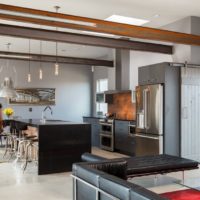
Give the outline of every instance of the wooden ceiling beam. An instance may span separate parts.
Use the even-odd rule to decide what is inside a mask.
[[[46,62],[55,63],[56,61],[59,63],[68,64],[87,65],[94,66],[98,66],[113,67],[113,61],[105,60],[93,59],[85,58],[73,57],[57,56],[47,55],[41,54],[43,55],[37,54],[22,53],[14,52],[0,51],[0,59],[8,59],[28,61]]]
[[[172,54],[173,52],[173,47],[169,45],[165,45],[150,43],[134,41],[122,39],[105,38],[105,37],[92,36],[80,34],[71,33],[67,32],[56,31],[40,29],[32,28],[17,26],[10,25],[0,24],[0,35],[4,35],[7,36],[24,38],[40,40],[53,41],[61,42],[66,43],[80,44],[84,45],[97,46],[110,48],[123,49],[133,50],[140,51],[156,52],[157,53]]]
[[[67,23],[55,21],[52,21],[52,19],[48,20],[47,26],[54,26],[61,27],[66,26],[72,29],[89,31],[105,33],[123,36],[144,39],[162,41],[190,45],[200,45],[200,36],[191,34],[188,34],[170,31],[159,29],[144,27],[124,24],[89,18],[70,15],[65,14],[46,11],[27,8],[7,5],[3,4],[0,4],[0,10],[4,10],[14,12],[23,13],[40,16],[54,18],[71,21],[71,23]],[[15,16],[15,19],[11,19],[12,17],[8,15],[1,15],[1,18],[6,19],[15,20],[19,21],[21,17]],[[37,22],[33,20],[33,18],[26,17],[22,18],[23,22],[31,23],[31,19],[33,24]],[[45,26],[44,21],[41,21],[41,24]],[[84,25],[83,23],[89,23]]]

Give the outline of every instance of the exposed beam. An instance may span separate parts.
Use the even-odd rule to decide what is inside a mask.
[[[90,59],[86,58],[70,57],[59,56],[56,58],[56,56],[48,55],[30,54],[26,53],[8,52],[4,51],[0,51],[0,59],[15,59],[13,60],[35,61],[50,62],[55,63],[57,58],[58,63],[73,64],[85,65],[98,66],[113,67],[113,61],[106,60]]]
[[[71,20],[71,23],[67,23],[49,20],[41,21],[40,24],[50,26],[64,27],[65,26],[72,29],[98,32],[107,33],[118,35],[131,37],[145,39],[163,41],[191,45],[200,45],[200,36],[196,35],[182,33],[164,30],[152,28],[136,26],[118,23],[95,19],[89,18],[70,15],[52,12],[46,11],[27,8],[14,6],[4,5],[6,4],[0,4],[0,9],[3,10],[9,11],[29,14],[61,19]],[[13,17],[11,16],[7,15],[1,15],[1,18],[14,20],[18,21],[22,20],[23,22],[32,23],[36,23],[38,24],[37,20],[32,19],[28,17],[22,17],[14,16],[14,19],[10,19]],[[79,22],[90,23],[85,25],[79,23]],[[77,23],[72,23],[75,21]]]
[[[119,39],[108,38],[78,34],[73,33],[56,31],[40,29],[32,28],[17,26],[10,25],[0,24],[0,35],[12,36],[13,37],[28,38],[40,40],[52,41],[56,41],[65,43],[84,44],[82,45],[98,46],[112,48],[125,49],[141,51],[158,52],[156,53],[172,54],[173,49],[172,46],[157,44],[141,42]]]

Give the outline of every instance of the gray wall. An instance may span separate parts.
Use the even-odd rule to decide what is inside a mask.
[[[39,80],[39,76],[38,72],[39,68],[39,63],[35,62],[31,64],[32,83],[27,83],[28,62],[22,61],[10,61],[9,68],[10,69],[6,69],[6,67],[1,68],[0,78],[0,82],[2,82],[4,76],[9,74],[15,81],[15,87],[26,88],[30,87],[41,88],[56,88],[56,105],[52,106],[53,110],[53,118],[74,121],[82,121],[82,116],[91,114],[91,110],[92,76],[91,67],[87,66],[70,65],[66,65],[60,64],[60,73],[58,77],[54,75],[54,68],[53,63],[43,63],[43,80]],[[15,115],[20,116],[23,118],[41,118],[41,113],[45,106],[34,106],[8,105],[5,99],[1,98],[0,101],[4,107],[9,106],[13,107],[15,111]],[[5,60],[0,60],[0,66],[5,66]],[[27,111],[29,107],[33,108],[32,112]],[[47,117],[51,117],[49,111],[47,111]],[[13,67],[14,65],[16,69],[16,73],[14,73]]]

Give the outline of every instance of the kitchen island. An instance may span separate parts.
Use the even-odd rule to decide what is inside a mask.
[[[18,120],[10,120],[11,126],[15,127],[18,131],[21,130],[25,130],[28,125],[33,126],[38,128],[39,149],[38,156],[38,174],[40,175],[45,174],[62,172],[71,171],[73,163],[81,161],[81,155],[85,152],[91,152],[91,125],[86,123],[78,123],[66,121],[56,120],[46,120],[45,124],[38,119],[22,119]]]

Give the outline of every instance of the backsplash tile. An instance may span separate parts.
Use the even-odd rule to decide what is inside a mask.
[[[116,113],[116,118],[121,119],[131,120],[135,120],[136,116],[136,110],[135,103],[132,103],[131,98],[131,92],[127,92],[129,93],[121,93],[113,94],[113,102],[112,104],[108,104],[108,112],[111,113]]]

